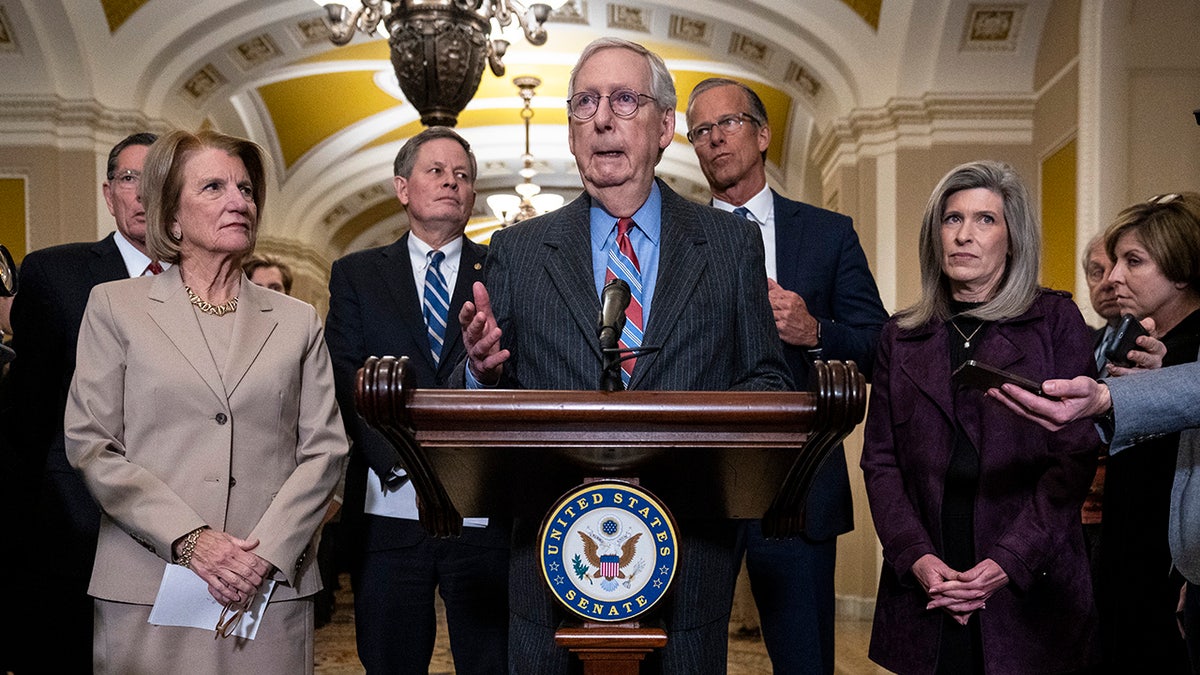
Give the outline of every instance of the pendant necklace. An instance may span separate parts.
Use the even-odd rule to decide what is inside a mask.
[[[982,328],[985,322],[982,322],[968,335],[964,333],[958,326],[956,322],[952,319],[950,323],[964,340],[964,349],[970,349],[971,341]]]

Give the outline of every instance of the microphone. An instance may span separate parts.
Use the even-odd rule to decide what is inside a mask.
[[[624,389],[619,370],[620,357],[618,343],[626,321],[625,311],[631,300],[631,293],[628,284],[619,278],[615,278],[604,286],[601,292],[601,309],[598,319],[598,335],[602,355],[601,388],[607,391],[618,391]]]
[[[606,342],[611,340],[612,346],[616,345],[626,320],[625,311],[631,300],[631,292],[627,283],[617,277],[605,285],[601,293],[601,300],[602,306],[598,321],[598,332],[603,348]]]

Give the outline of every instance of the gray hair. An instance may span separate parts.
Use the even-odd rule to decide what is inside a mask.
[[[727,78],[719,77],[709,77],[697,84],[690,93],[686,112],[686,116],[690,122],[694,102],[700,95],[709,90],[725,86],[734,86],[741,90],[745,96],[750,108],[748,113],[760,127],[768,124],[767,112],[764,103],[754,89],[741,82]]]
[[[750,110],[746,113],[757,126],[765,128],[768,124],[767,112],[763,102],[757,93],[750,87],[740,82],[728,78],[718,77],[711,77],[700,82],[690,93],[685,116],[690,130],[692,123],[692,113],[695,100],[704,92],[724,86],[733,86],[742,91]],[[764,149],[760,154],[764,161],[768,155]]]
[[[106,168],[106,179],[112,181],[116,176],[118,158],[121,152],[131,146],[151,146],[158,138],[156,134],[149,132],[138,132],[125,137],[112,148],[108,156]]]
[[[951,318],[949,283],[942,269],[944,253],[940,232],[946,203],[951,194],[964,190],[978,188],[988,189],[1001,197],[1008,238],[1008,254],[1005,271],[995,296],[979,307],[963,314],[987,321],[1003,320],[1021,315],[1031,306],[1037,294],[1041,252],[1041,237],[1040,224],[1031,206],[1026,189],[1014,168],[1001,161],[983,160],[963,164],[953,169],[941,179],[927,203],[920,233],[919,249],[922,295],[917,303],[899,312],[898,325],[904,329],[913,329],[935,320],[945,321]]]
[[[1099,247],[1103,252],[1105,249],[1105,232],[1101,231],[1093,235],[1088,241],[1083,250],[1081,258],[1081,264],[1086,276],[1088,266],[1093,249]]]
[[[651,91],[647,93],[654,97],[659,108],[663,110],[676,108],[677,98],[674,83],[669,70],[661,57],[640,44],[619,38],[611,37],[603,37],[593,41],[585,47],[571,72],[568,84],[568,99],[575,94],[576,75],[589,58],[599,51],[612,48],[626,49],[641,55],[646,59],[651,75]]]
[[[439,139],[450,139],[455,141],[463,147],[469,161],[472,183],[477,178],[477,161],[469,143],[452,129],[444,126],[434,126],[425,129],[405,142],[396,155],[393,166],[395,177],[410,178],[419,150],[426,143]]]

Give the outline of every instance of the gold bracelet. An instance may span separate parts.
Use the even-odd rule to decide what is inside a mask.
[[[189,568],[197,542],[200,535],[204,530],[208,529],[206,525],[193,530],[186,535],[182,544],[180,553],[175,562],[180,565]]]

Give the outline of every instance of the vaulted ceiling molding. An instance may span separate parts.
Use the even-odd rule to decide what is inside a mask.
[[[12,96],[0,94],[0,144],[9,145],[27,144],[37,139],[61,141],[72,139],[92,139],[114,136],[119,138],[134,132],[147,130],[161,132],[171,128],[166,122],[152,119],[138,111],[112,110],[93,100],[67,100],[54,96]]]
[[[812,158],[825,177],[838,168],[855,164],[862,157],[871,157],[903,147],[928,147],[941,143],[1025,144],[1031,143],[1036,99],[1033,95],[974,95],[930,94],[922,97],[893,99],[884,107],[854,111],[836,122],[813,143]]]

